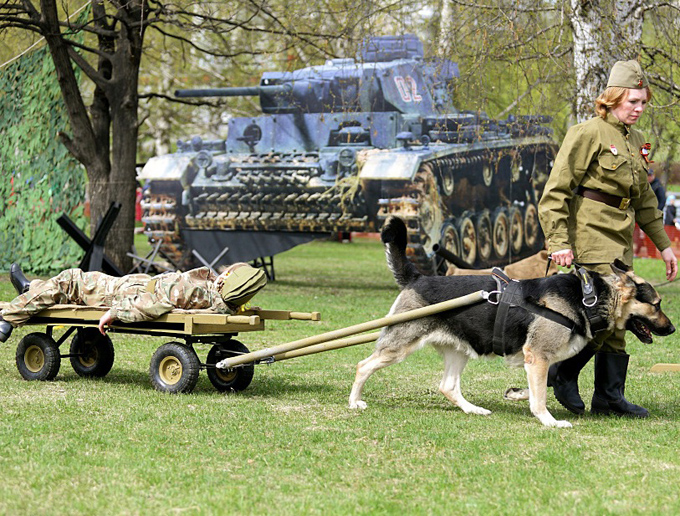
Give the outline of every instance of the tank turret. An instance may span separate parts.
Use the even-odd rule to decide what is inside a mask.
[[[163,239],[162,251],[180,267],[191,267],[197,248],[208,262],[229,247],[221,262],[225,263],[273,255],[300,243],[338,232],[377,231],[388,214],[399,214],[409,225],[409,256],[426,273],[442,272],[446,267],[434,249],[444,248],[472,268],[507,264],[537,251],[544,245],[536,213],[537,190],[548,173],[556,150],[544,117],[514,117],[494,121],[482,113],[461,112],[454,107],[451,94],[458,72],[457,64],[444,59],[425,59],[421,42],[415,35],[375,37],[366,40],[355,59],[332,59],[322,65],[284,72],[264,72],[257,86],[176,91],[177,97],[258,96],[263,116],[230,118],[225,140],[205,141],[198,137],[178,142],[177,153],[150,159],[139,178],[150,183],[143,205],[145,230],[152,240]]]

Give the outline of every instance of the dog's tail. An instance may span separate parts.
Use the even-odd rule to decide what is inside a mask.
[[[386,221],[381,231],[381,239],[386,249],[386,256],[388,265],[394,276],[397,284],[402,289],[418,278],[421,274],[409,260],[406,255],[407,239],[407,229],[405,223],[398,217],[391,216]]]

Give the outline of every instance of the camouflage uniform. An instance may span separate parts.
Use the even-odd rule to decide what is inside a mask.
[[[29,291],[14,299],[7,308],[2,311],[2,318],[16,327],[24,323],[33,315],[56,304],[73,304],[109,308],[113,317],[123,322],[136,322],[152,320],[174,309],[207,309],[220,313],[231,313],[214,284],[216,277],[206,266],[183,273],[177,272],[163,274],[153,278],[145,274],[133,274],[118,278],[98,272],[84,272],[79,269],[69,269],[46,281],[32,280]]]

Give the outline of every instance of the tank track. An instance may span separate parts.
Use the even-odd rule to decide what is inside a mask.
[[[433,252],[433,245],[438,244],[458,257],[472,268],[486,268],[507,263],[509,254],[513,261],[526,257],[537,251],[536,246],[540,232],[536,206],[532,202],[519,203],[497,208],[491,213],[488,209],[478,210],[467,209],[456,216],[451,214],[441,196],[447,194],[453,194],[454,169],[470,161],[475,157],[467,158],[447,158],[423,163],[412,181],[405,184],[401,196],[379,199],[378,219],[382,224],[389,215],[398,216],[406,222],[408,235],[407,256],[422,273],[428,275],[445,274],[450,264]]]

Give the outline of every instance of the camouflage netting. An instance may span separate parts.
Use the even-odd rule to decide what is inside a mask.
[[[8,271],[12,262],[19,262],[25,270],[33,274],[46,275],[77,265],[83,253],[58,225],[55,219],[64,212],[82,229],[87,226],[83,208],[85,196],[86,173],[57,138],[58,131],[69,131],[68,119],[62,101],[53,64],[46,47],[26,55],[0,71],[0,132],[3,136],[0,142],[0,271]]]

